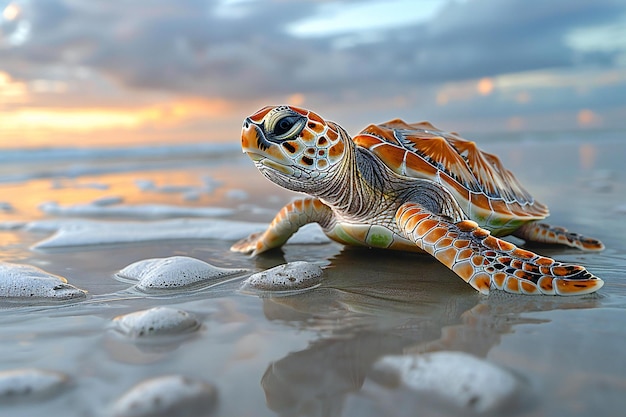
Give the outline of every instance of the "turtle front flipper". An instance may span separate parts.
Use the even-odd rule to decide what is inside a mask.
[[[256,255],[274,248],[282,246],[298,229],[306,224],[316,222],[323,226],[328,225],[333,216],[332,211],[326,205],[316,198],[304,198],[293,201],[282,208],[264,232],[260,233],[255,233],[237,242],[230,247],[231,251],[251,254]]]
[[[559,244],[580,249],[586,251],[600,251],[604,249],[603,243],[596,239],[587,237],[576,233],[570,232],[565,228],[553,226],[544,223],[534,222],[530,222],[523,225],[512,234],[528,242],[532,242],[554,244]]]
[[[602,287],[603,281],[590,273],[582,266],[561,263],[549,258],[518,248],[513,244],[491,236],[489,231],[481,228],[473,221],[467,219],[453,224],[444,217],[430,212],[417,203],[405,203],[396,212],[396,221],[401,231],[420,248],[432,255],[477,290],[484,294],[488,294],[491,287],[511,293],[527,294],[574,295],[593,293]]]

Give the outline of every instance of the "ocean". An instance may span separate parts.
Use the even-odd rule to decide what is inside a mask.
[[[430,256],[342,246],[327,240],[315,225],[302,231],[282,249],[255,258],[229,251],[235,240],[264,229],[282,206],[298,196],[267,181],[234,143],[95,148],[44,148],[0,150],[0,279],[18,283],[5,290],[22,296],[0,299],[0,416],[39,416],[168,415],[221,416],[408,416],[413,415],[618,416],[626,405],[626,355],[622,352],[626,334],[626,132],[578,131],[490,136],[477,144],[498,156],[536,198],[550,206],[549,223],[601,239],[607,248],[598,254],[560,247],[531,247],[537,252],[564,262],[581,264],[606,282],[597,294],[576,297],[480,295]],[[297,260],[322,267],[323,275],[316,285],[292,291],[244,291],[241,284],[251,275]],[[142,281],[159,258],[169,258],[167,272],[160,271],[154,288]],[[422,362],[394,370],[398,357]],[[37,286],[18,276],[24,269],[37,276]],[[408,368],[426,370],[417,377],[403,374]],[[189,267],[189,257],[202,262]]]

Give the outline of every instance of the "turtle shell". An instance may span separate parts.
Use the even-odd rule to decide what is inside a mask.
[[[497,156],[481,151],[474,142],[461,138],[458,134],[441,131],[428,122],[410,124],[398,119],[377,125],[370,125],[353,138],[356,145],[369,150],[381,160],[392,171],[402,177],[428,179],[439,183],[453,195],[468,217],[474,220],[497,235],[506,235],[528,221],[545,218],[549,212],[546,206],[535,200],[522,186],[512,173],[504,167]]]

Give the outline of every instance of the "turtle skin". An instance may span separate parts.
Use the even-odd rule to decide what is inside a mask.
[[[343,244],[429,253],[480,293],[488,294],[491,288],[517,294],[574,295],[593,293],[602,287],[603,281],[579,265],[565,264],[518,247],[500,237],[512,234],[527,241],[565,245],[587,251],[597,251],[605,248],[600,241],[539,222],[549,214],[548,208],[536,200],[502,164],[496,156],[482,151],[472,142],[461,138],[458,134],[442,131],[427,122],[410,124],[398,119],[367,127],[353,138],[337,124],[305,109],[284,105],[265,107],[244,120],[242,134],[242,148],[264,176],[282,187],[310,195],[283,206],[266,231],[249,236],[233,245],[230,250],[255,255],[281,246],[303,225],[316,221],[330,238]]]

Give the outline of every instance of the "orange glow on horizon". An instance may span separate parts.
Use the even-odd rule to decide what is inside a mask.
[[[239,122],[233,122],[233,132],[215,131],[215,126],[230,126],[225,121],[235,113],[235,104],[221,99],[187,98],[179,98],[151,105],[140,107],[122,107],[64,108],[21,105],[13,109],[7,108],[0,112],[0,148],[39,146],[60,146],[80,144],[141,143],[173,141],[223,140],[233,135],[239,128]],[[0,93],[0,104],[3,97]]]
[[[221,100],[189,99],[184,99],[176,101],[163,103],[142,108],[59,108],[25,107],[11,111],[0,112],[0,131],[4,129],[27,129],[31,128],[74,131],[86,131],[102,129],[120,128],[131,129],[148,125],[167,126],[176,125],[193,119],[212,118],[229,109],[231,105]]]
[[[495,89],[495,84],[493,78],[485,77],[477,81],[473,80],[445,83],[436,93],[435,100],[438,106],[444,106],[452,102],[469,101],[474,99],[478,96],[487,96],[492,94]]]
[[[476,87],[479,94],[485,96],[489,95],[493,92],[494,88],[494,83],[492,79],[487,77],[480,79]]]
[[[27,101],[28,97],[28,90],[27,86],[23,83],[12,80],[11,76],[7,73],[0,70],[0,105],[6,103],[21,103]]]

